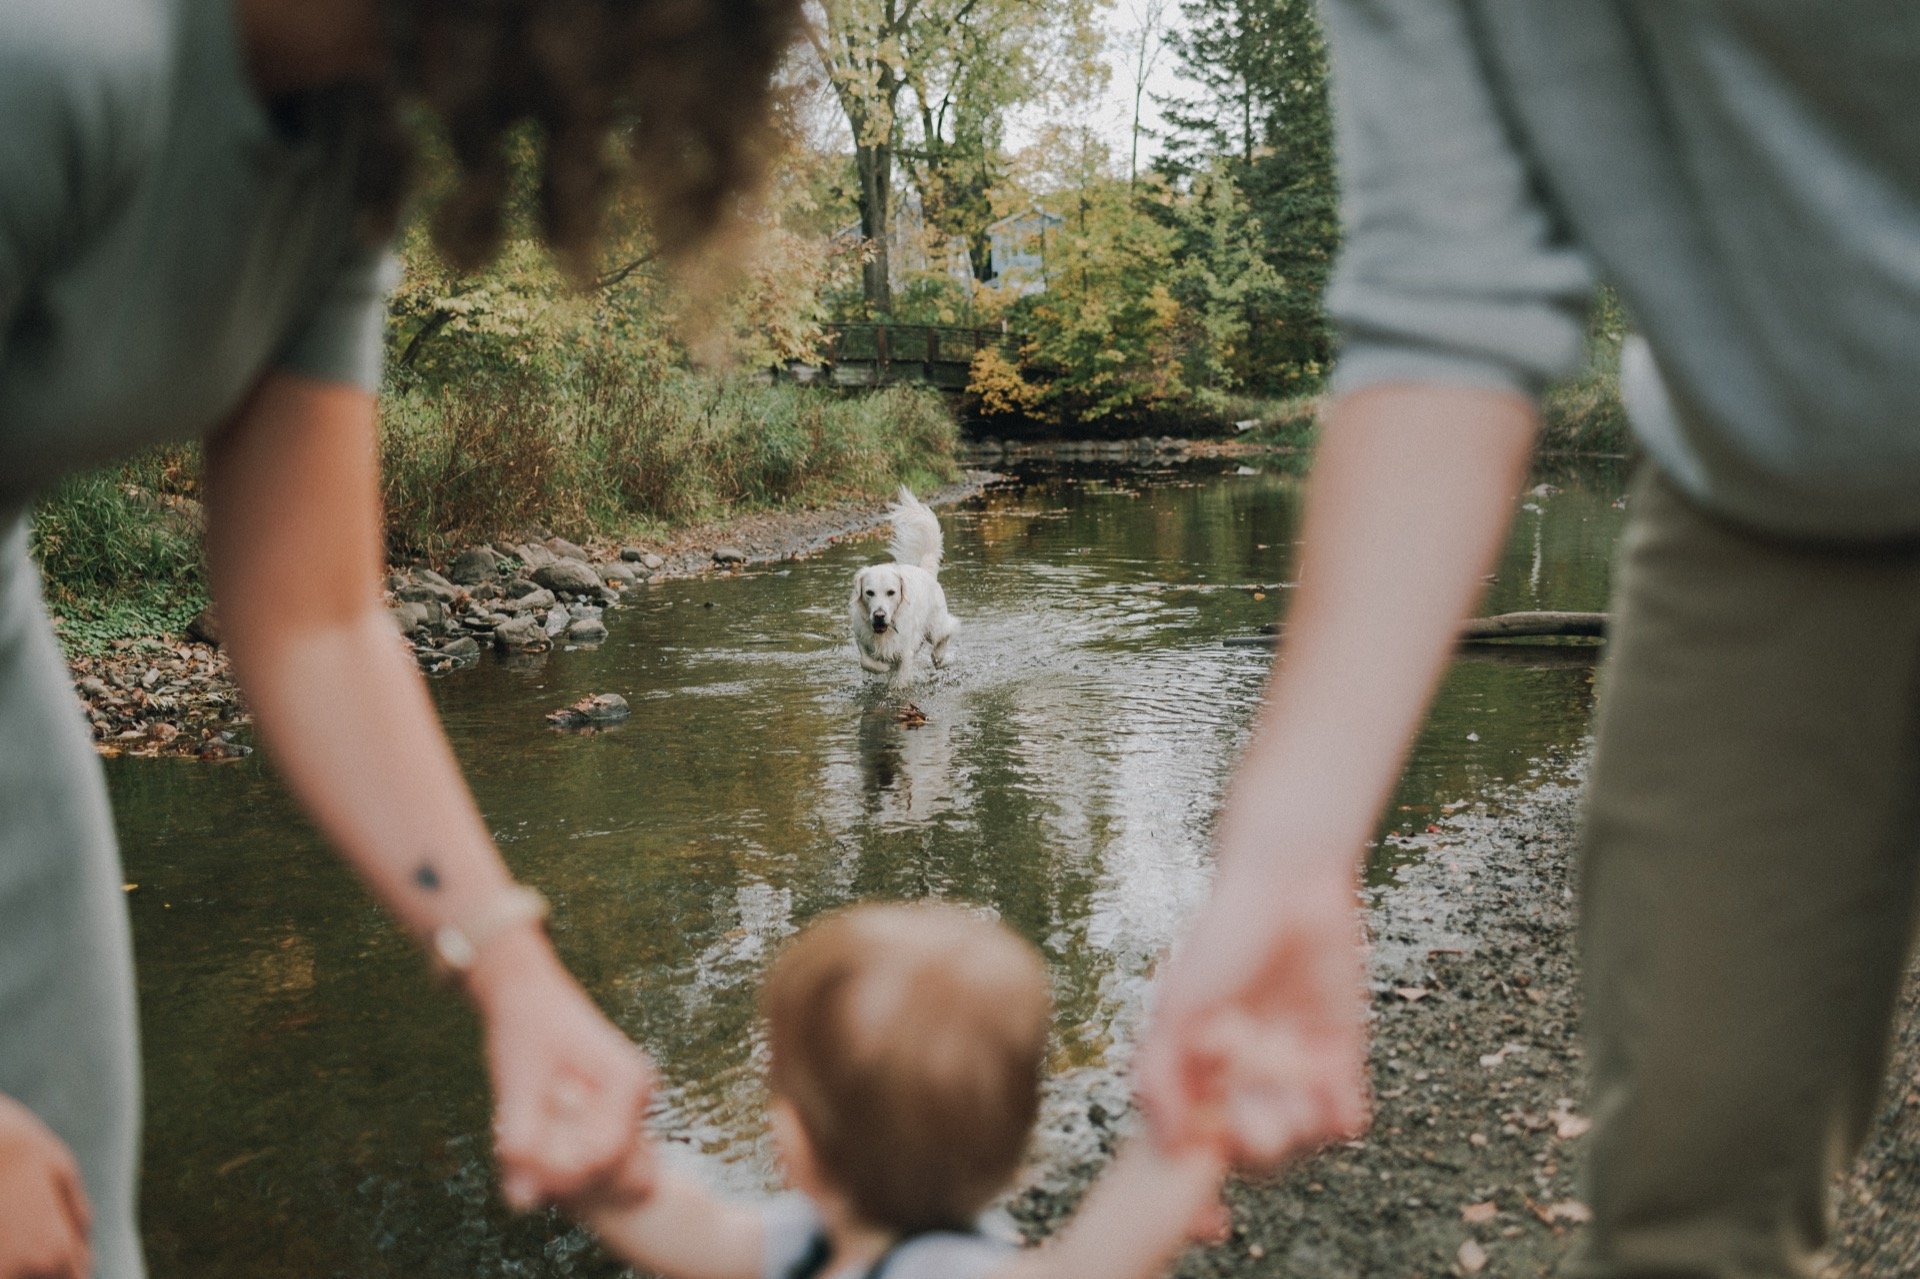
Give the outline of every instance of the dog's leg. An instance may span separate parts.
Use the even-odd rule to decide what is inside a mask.
[[[937,669],[945,666],[949,657],[949,645],[952,639],[952,633],[941,634],[931,645],[931,659],[933,664]]]
[[[855,646],[860,666],[867,672],[884,674],[893,669],[888,663]]]
[[[910,651],[903,655],[893,670],[890,680],[890,684],[895,687],[904,686],[912,682],[916,675],[915,666],[915,654]]]

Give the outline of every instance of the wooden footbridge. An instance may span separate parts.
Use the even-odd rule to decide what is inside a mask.
[[[917,384],[957,393],[966,390],[975,353],[993,347],[1010,354],[1017,338],[1002,329],[933,325],[850,323],[827,328],[819,364],[792,363],[775,371],[779,380],[847,387]]]

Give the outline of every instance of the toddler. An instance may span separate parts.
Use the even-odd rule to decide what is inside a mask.
[[[1061,1236],[1030,1252],[978,1232],[974,1220],[1015,1177],[1035,1120],[1051,1007],[1039,955],[1006,928],[958,907],[926,903],[858,906],[835,913],[804,932],[774,963],[762,994],[771,1052],[772,1133],[793,1194],[756,1205],[723,1201],[686,1176],[666,1172],[646,1200],[588,1202],[573,1207],[614,1253],[667,1279],[1125,1279],[1161,1273],[1216,1203],[1224,1164],[1212,1150],[1164,1156],[1145,1139],[1128,1144]]]

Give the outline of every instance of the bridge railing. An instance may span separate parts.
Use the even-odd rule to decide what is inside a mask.
[[[965,389],[975,353],[991,347],[1009,350],[1017,339],[1001,328],[868,323],[851,323],[829,326],[822,347],[824,366],[819,372],[835,385],[879,385],[912,382],[956,390]]]

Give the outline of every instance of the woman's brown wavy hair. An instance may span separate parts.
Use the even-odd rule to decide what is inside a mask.
[[[389,61],[360,182],[362,207],[373,230],[390,234],[397,225],[412,182],[414,142],[404,117],[408,107],[424,109],[443,129],[455,168],[453,187],[432,216],[435,244],[455,266],[470,270],[490,260],[501,245],[513,175],[508,142],[525,125],[535,130],[539,152],[538,201],[542,235],[563,265],[580,278],[591,277],[606,207],[617,178],[629,178],[663,259],[683,262],[732,224],[740,197],[756,191],[768,162],[777,66],[798,31],[799,0],[386,0]]]

